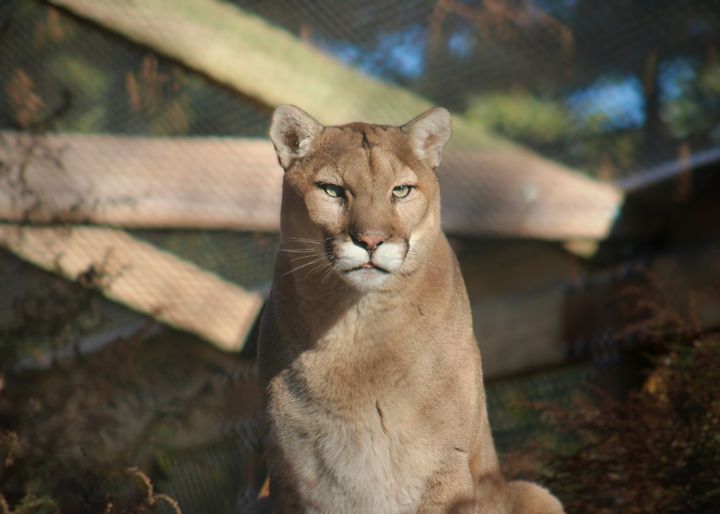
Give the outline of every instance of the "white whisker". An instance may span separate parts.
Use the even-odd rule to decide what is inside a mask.
[[[312,259],[317,260],[318,257],[323,257],[323,255],[318,253],[312,253],[314,254],[306,255],[294,256],[289,258],[290,261],[294,263],[298,261],[305,261],[309,259]]]
[[[318,249],[309,249],[311,248],[303,249],[289,249],[281,248],[279,251],[287,253],[317,253]]]
[[[313,273],[321,271],[325,268],[331,265],[327,262],[321,262],[320,265],[313,268],[305,274],[304,278],[306,278]]]
[[[293,273],[308,266],[315,264],[326,257],[323,255],[321,255],[315,259],[308,262],[300,265],[288,271],[281,276],[284,276]]]
[[[289,240],[290,242],[303,243],[314,244],[319,245],[324,244],[324,240],[329,240],[329,238],[325,238],[323,241],[321,241],[314,239],[302,238],[294,237],[290,237]]]
[[[335,270],[335,266],[329,266],[327,270],[325,272],[321,277],[320,282],[320,284],[323,284],[327,278],[328,279],[331,276]]]

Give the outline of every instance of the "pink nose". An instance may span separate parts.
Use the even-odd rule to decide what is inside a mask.
[[[370,235],[362,235],[360,236],[351,236],[355,244],[364,248],[370,252],[374,251],[374,250],[384,242],[384,238],[382,236]]]

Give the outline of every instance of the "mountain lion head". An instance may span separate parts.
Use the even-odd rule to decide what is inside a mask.
[[[288,263],[286,273],[322,281],[340,278],[358,290],[365,292],[390,287],[393,281],[413,273],[427,258],[427,250],[440,230],[439,185],[434,171],[440,162],[442,151],[451,133],[450,117],[446,109],[434,108],[400,127],[355,123],[326,127],[296,106],[284,105],[277,108],[273,116],[270,133],[280,163],[285,171],[281,220],[282,248]]]

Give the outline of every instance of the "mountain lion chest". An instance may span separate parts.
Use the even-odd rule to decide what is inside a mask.
[[[424,430],[417,415],[401,397],[388,390],[383,394],[369,395],[350,392],[346,398],[323,393],[322,398],[313,398],[311,389],[305,389],[302,394],[291,394],[288,389],[276,397],[276,407],[283,412],[283,424],[275,429],[280,444],[289,459],[297,467],[294,471],[300,482],[300,490],[306,497],[306,504],[318,506],[317,512],[395,513],[416,511],[426,485],[428,471],[435,467],[436,454],[432,437]],[[330,379],[328,387],[334,387]]]

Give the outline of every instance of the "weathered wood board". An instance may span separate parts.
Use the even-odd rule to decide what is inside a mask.
[[[39,223],[87,223],[128,227],[223,229],[277,231],[279,226],[282,173],[270,142],[265,140],[219,138],[142,138],[138,137],[60,134],[41,136],[5,132],[0,134],[0,158],[6,171],[0,177],[0,220]],[[608,234],[622,201],[622,194],[615,188],[578,175],[546,167],[547,161],[511,151],[498,149],[471,152],[449,151],[438,172],[443,192],[443,225],[449,233],[465,236],[495,236],[559,240],[578,239],[601,240]]]
[[[26,260],[44,269],[73,280],[92,269],[100,274],[101,292],[110,299],[153,317],[172,326],[199,335],[224,350],[235,351],[242,348],[261,308],[263,299],[259,293],[248,291],[190,263],[141,241],[120,230],[81,226],[57,228],[23,226],[0,223],[0,244]]]

